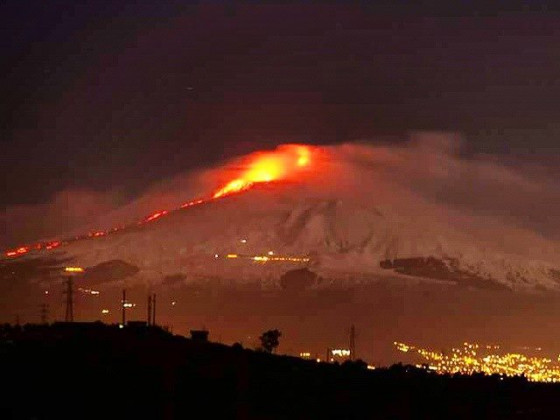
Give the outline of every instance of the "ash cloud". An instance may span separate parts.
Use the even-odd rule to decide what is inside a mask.
[[[111,210],[119,206],[122,201],[122,196],[117,191],[105,192],[100,192],[82,189],[68,189],[56,193],[48,202],[35,205],[19,205],[7,207],[0,216],[0,245],[4,247],[15,246],[45,238],[53,237],[88,224],[94,224]]]
[[[465,142],[460,135],[451,133],[413,133],[407,141],[396,145],[380,145],[367,141],[328,147],[329,155],[333,160],[333,168],[323,183],[334,195],[349,196],[362,196],[362,200],[375,204],[420,220],[436,223],[444,222],[450,229],[457,229],[467,233],[476,239],[516,253],[538,257],[545,253],[557,259],[560,239],[560,186],[558,182],[559,170],[553,166],[541,165],[518,158],[483,154],[465,155]]]
[[[500,220],[505,225],[531,230],[544,237],[560,240],[560,221],[556,218],[560,213],[560,185],[551,173],[555,168],[539,167],[519,159],[500,161],[496,156],[480,155],[465,157],[461,155],[464,144],[461,136],[449,134],[420,133],[412,136],[410,141],[403,147],[345,146],[351,156],[366,148],[365,156],[371,156],[371,164],[376,165],[374,172],[380,176],[383,181],[396,184],[401,188],[443,208],[461,212],[466,215]],[[379,152],[384,156],[383,160],[375,159]]]
[[[18,205],[6,207],[0,215],[0,246],[5,249],[39,240],[83,234],[90,231],[103,230],[137,221],[154,212],[160,210],[177,208],[187,199],[201,195],[210,188],[214,188],[208,178],[207,171],[186,173],[151,185],[140,195],[131,199],[126,192],[116,187],[108,191],[97,191],[85,189],[67,189],[54,194],[49,201],[35,205]]]

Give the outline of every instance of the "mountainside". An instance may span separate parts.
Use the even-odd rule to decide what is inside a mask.
[[[291,269],[307,267],[319,274],[321,285],[375,281],[381,277],[403,276],[454,282],[461,285],[485,288],[506,288],[515,290],[560,289],[560,270],[547,255],[535,256],[537,252],[515,253],[507,249],[506,238],[498,238],[493,242],[461,225],[431,214],[428,207],[407,213],[387,205],[375,205],[375,199],[355,200],[316,196],[312,198],[300,193],[301,186],[270,184],[227,198],[172,212],[145,225],[131,227],[104,237],[79,240],[49,251],[42,251],[41,255],[71,259],[73,264],[95,268],[92,280],[99,283],[127,278],[141,282],[260,282],[267,287],[278,287],[280,275]]]

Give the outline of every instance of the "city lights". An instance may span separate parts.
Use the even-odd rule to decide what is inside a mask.
[[[81,267],[65,267],[64,271],[68,273],[83,273],[85,270]]]
[[[499,354],[492,352],[501,348],[496,345],[482,345],[464,342],[462,348],[454,348],[449,352],[441,352],[413,346],[399,342],[393,342],[398,351],[417,354],[425,362],[416,366],[423,367],[441,374],[464,374],[483,373],[489,375],[495,374],[507,376],[525,376],[529,381],[538,382],[560,382],[560,363],[549,358],[529,356],[518,353],[507,353]]]
[[[345,357],[349,357],[351,353],[351,351],[347,349],[333,349],[331,350],[331,354],[332,356]]]
[[[85,294],[96,296],[99,296],[100,294],[100,292],[96,290],[80,288],[78,288],[79,291]]]
[[[265,263],[268,262],[286,262],[305,263],[310,261],[310,258],[307,257],[289,256],[274,255],[274,251],[269,251],[267,255],[248,255],[232,254],[228,254],[224,257],[227,259],[244,259],[251,260],[255,262]],[[217,254],[215,254],[215,258],[218,258]]]

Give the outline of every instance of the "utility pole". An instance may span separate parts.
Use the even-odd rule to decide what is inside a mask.
[[[156,296],[155,292],[152,296],[152,318],[151,325],[156,326]]]
[[[64,270],[67,276],[66,285],[66,290],[62,293],[66,293],[66,303],[65,322],[74,322],[74,315],[73,282],[73,276],[75,275],[84,273],[84,269],[80,267],[65,267]]]
[[[123,289],[122,294],[122,326],[124,327],[126,324],[126,289]]]
[[[328,348],[326,350],[326,362],[329,363],[331,362],[331,350],[332,349]]]
[[[41,322],[42,324],[46,324],[48,323],[48,319],[49,305],[45,303],[44,303],[40,305],[40,310]]]
[[[350,354],[350,359],[351,361],[355,360],[355,327],[352,323],[350,330],[349,346]]]
[[[66,295],[66,305],[65,318],[65,322],[74,322],[73,303],[73,280],[72,276],[68,276],[66,283],[66,291],[64,292]]]
[[[148,297],[147,316],[147,324],[148,326],[151,325],[152,317],[152,295],[149,294]]]

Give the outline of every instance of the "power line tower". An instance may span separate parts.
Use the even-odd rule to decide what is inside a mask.
[[[45,303],[44,303],[40,305],[40,311],[41,323],[43,324],[47,324],[48,322],[49,309],[49,305]]]
[[[73,309],[74,305],[73,294],[73,277],[68,275],[66,283],[66,288],[65,292],[63,292],[66,296],[65,322],[74,322],[74,314]]]
[[[156,296],[155,292],[152,296],[152,314],[151,325],[156,326]]]
[[[355,360],[355,327],[352,323],[350,330],[349,344],[350,356],[350,360]]]
[[[122,294],[122,322],[123,328],[126,324],[126,309],[127,305],[126,296],[126,289],[123,289]]]
[[[147,314],[147,325],[151,325],[152,321],[152,295],[150,294],[148,295]]]
[[[73,277],[79,275],[83,274],[85,270],[81,267],[65,267],[64,272],[66,276],[66,290],[62,293],[66,295],[66,301],[65,322],[74,322],[74,302]]]

